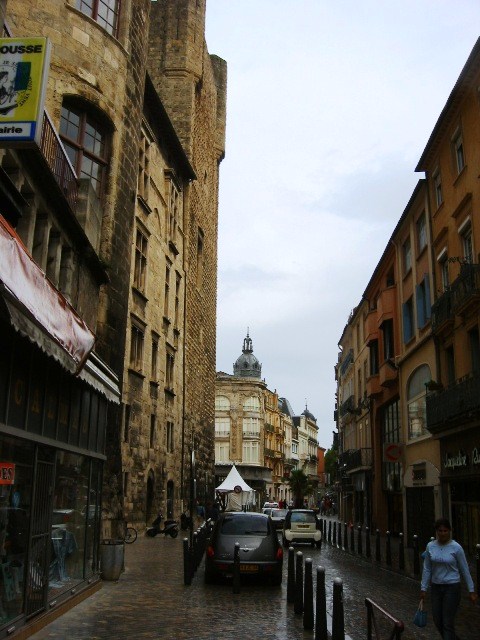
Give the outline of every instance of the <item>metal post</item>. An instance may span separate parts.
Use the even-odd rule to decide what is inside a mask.
[[[329,640],[328,636],[327,625],[326,597],[325,580],[325,568],[321,566],[317,566],[316,600],[315,623],[315,640]]]
[[[480,544],[476,544],[476,555],[477,575],[477,594],[479,593],[480,589]]]
[[[190,567],[190,558],[189,545],[188,538],[184,538],[183,541],[184,568],[184,585],[188,586],[191,585],[192,577]]]
[[[344,548],[347,552],[348,550],[348,526],[346,522],[344,524]]]
[[[413,537],[413,571],[415,576],[419,576],[420,572],[419,546],[418,537],[416,534]]]
[[[399,569],[404,572],[405,566],[405,554],[403,538],[403,533],[399,533]]]
[[[391,535],[390,531],[386,531],[386,562],[387,566],[391,567],[392,563],[391,548]]]
[[[370,532],[369,527],[366,527],[365,531],[366,551],[366,557],[370,559],[371,557],[371,547]]]
[[[293,547],[289,547],[288,552],[288,562],[287,585],[287,603],[293,603],[295,600],[295,551]]]
[[[333,602],[332,625],[332,640],[345,640],[344,621],[343,596],[343,581],[339,578],[335,578],[333,586]]]
[[[240,594],[240,560],[239,555],[240,545],[237,541],[235,544],[234,551],[233,575],[233,594]]]
[[[333,526],[333,545],[336,546],[337,544],[337,525],[336,521],[334,521]]]
[[[355,535],[353,523],[350,530],[350,550],[353,552],[355,552]]]
[[[367,598],[365,600],[365,604],[367,608],[367,640],[372,640],[372,627],[373,609],[371,601]]]
[[[357,542],[358,554],[361,555],[363,554],[362,541],[362,529],[361,525],[358,525],[357,530],[358,528],[358,535]]]
[[[193,534],[192,553],[192,573],[195,574],[198,564],[198,533],[196,530]]]
[[[338,546],[341,550],[342,547],[342,543],[341,524],[342,523],[338,522]]]
[[[326,542],[327,538],[327,521],[325,518],[323,521],[323,538]]]
[[[303,613],[303,553],[299,551],[296,554],[296,560],[295,583],[295,591],[294,610],[295,614],[300,615]]]
[[[380,532],[377,528],[376,533],[376,560],[377,562],[381,562],[381,557],[380,538]]]
[[[332,523],[333,522],[329,521],[328,526],[328,543],[331,544],[331,537]]]
[[[313,593],[312,558],[305,558],[305,565],[304,588],[304,599],[303,622],[303,628],[311,631],[314,627]]]

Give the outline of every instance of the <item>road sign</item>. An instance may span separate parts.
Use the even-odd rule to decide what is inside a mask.
[[[384,462],[388,462],[395,463],[400,461],[403,456],[403,444],[397,443],[385,443],[384,446],[384,457],[383,455]]]

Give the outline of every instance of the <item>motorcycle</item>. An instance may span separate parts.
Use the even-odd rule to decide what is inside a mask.
[[[159,534],[163,534],[166,536],[168,535],[175,539],[178,535],[178,525],[177,521],[170,519],[165,520],[163,527],[161,529],[161,523],[163,519],[163,514],[160,512],[153,522],[151,527],[146,530],[146,535],[150,537],[154,537]]]

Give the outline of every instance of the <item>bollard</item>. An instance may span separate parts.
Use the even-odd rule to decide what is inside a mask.
[[[419,551],[419,547],[418,536],[414,534],[413,539],[413,571],[415,576],[421,575],[420,574],[420,566]]]
[[[353,552],[355,552],[355,539],[354,526],[352,523],[350,530],[350,550]]]
[[[365,536],[366,548],[366,556],[369,560],[371,557],[371,547],[370,532],[369,527],[365,527],[365,532],[366,538]]]
[[[362,541],[362,529],[361,525],[358,525],[358,535],[357,542],[358,554],[361,555],[363,554]]]
[[[346,522],[344,524],[344,548],[347,552],[348,550],[348,526]]]
[[[331,537],[332,523],[333,522],[329,521],[328,526],[328,543],[331,544]]]
[[[304,592],[303,625],[303,629],[312,630],[314,627],[313,593],[312,558],[305,558]]]
[[[381,557],[380,538],[380,532],[377,528],[376,533],[376,560],[377,562],[381,562]]]
[[[338,546],[341,550],[342,546],[342,541],[341,528],[341,524],[342,523],[338,522]]]
[[[198,535],[198,531],[193,532],[192,554],[192,571],[194,575],[196,571],[198,566],[198,548],[199,544]]]
[[[400,571],[404,571],[405,567],[405,552],[403,540],[403,533],[399,533],[399,569]]]
[[[303,553],[299,551],[296,554],[295,586],[294,613],[300,616],[303,612]]]
[[[327,541],[327,521],[325,518],[323,521],[323,540]]]
[[[476,544],[476,555],[477,575],[477,594],[479,593],[480,589],[480,544]]]
[[[184,538],[183,541],[184,566],[184,585],[189,586],[192,582],[192,578],[190,568],[190,556],[188,538]]]
[[[386,531],[386,562],[387,566],[391,567],[392,563],[391,548],[391,535],[390,531]]]
[[[233,594],[240,594],[240,560],[239,555],[240,545],[237,541],[235,544],[234,551],[233,575]]]
[[[293,603],[295,600],[295,551],[293,547],[289,547],[288,552],[288,562],[287,585],[287,603]]]
[[[337,544],[337,525],[336,521],[334,521],[333,526],[333,545],[336,546]]]
[[[325,568],[319,565],[317,568],[316,597],[315,626],[315,640],[329,640],[327,628],[326,590],[325,587]]]
[[[332,640],[345,640],[344,621],[343,596],[343,581],[339,578],[335,578],[333,586],[333,601],[332,624]]]

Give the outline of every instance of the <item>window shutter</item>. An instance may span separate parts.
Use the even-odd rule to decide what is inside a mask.
[[[425,324],[425,316],[424,289],[423,284],[417,285],[415,286],[416,292],[417,321],[418,327],[422,328]]]
[[[411,321],[408,302],[402,304],[403,327],[403,339],[404,343],[408,342],[411,336],[412,327],[411,326]]]
[[[426,273],[424,279],[425,302],[425,321],[429,320],[431,317],[431,309],[430,286],[430,278],[428,273]]]

